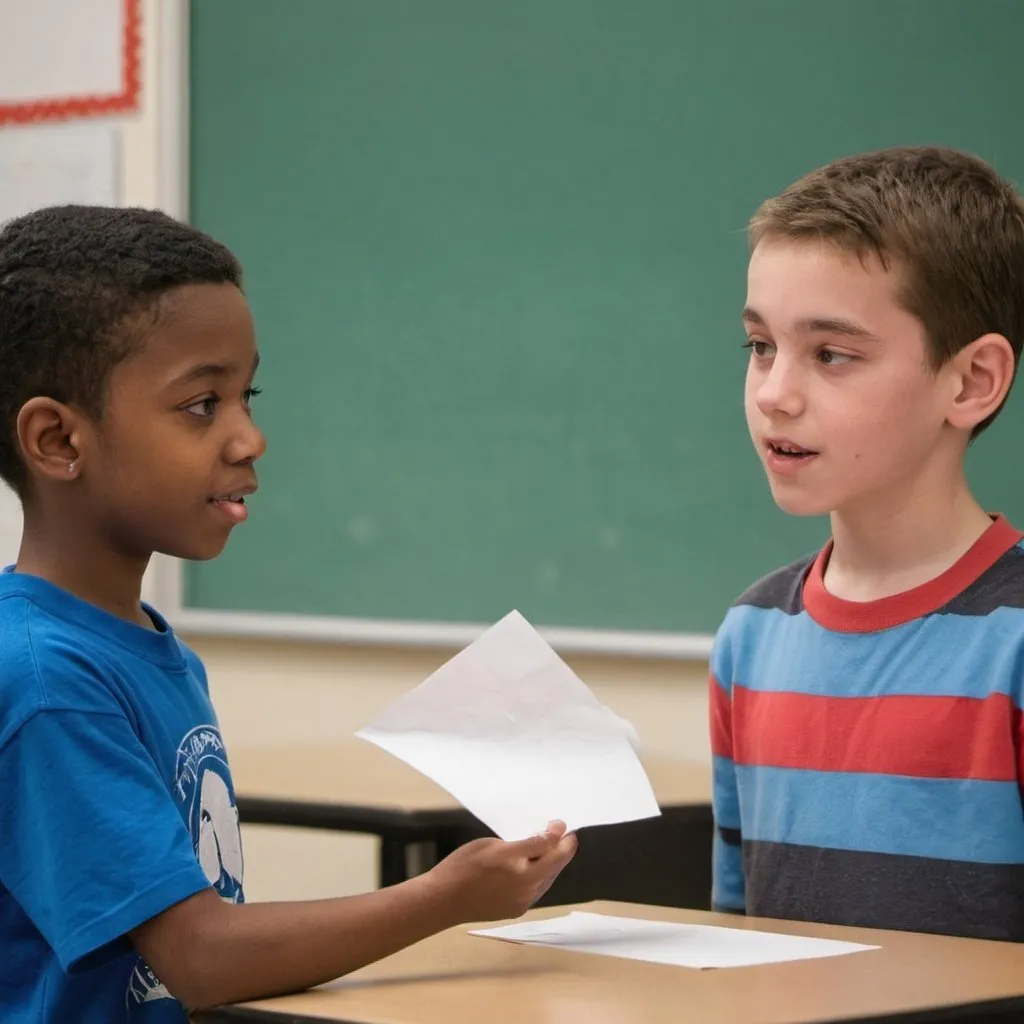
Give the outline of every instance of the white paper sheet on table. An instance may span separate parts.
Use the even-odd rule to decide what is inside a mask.
[[[836,956],[880,948],[855,943],[749,930],[645,920],[579,912],[573,912],[566,916],[474,931],[471,935],[629,959],[702,969],[748,966]]]
[[[356,735],[383,748],[437,782],[500,837],[512,841],[542,831],[549,820],[562,819],[570,829],[656,817],[661,811],[636,753],[637,737],[631,725],[604,706],[519,613],[513,611]]]

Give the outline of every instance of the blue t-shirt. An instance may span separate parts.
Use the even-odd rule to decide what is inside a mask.
[[[0,574],[0,1018],[4,1023],[183,1024],[186,1014],[135,952],[125,933],[175,904],[212,885],[225,901],[242,902],[242,857],[236,805],[225,751],[199,658],[178,640],[161,615],[147,607],[156,628],[151,630],[117,618],[43,580],[7,570]]]

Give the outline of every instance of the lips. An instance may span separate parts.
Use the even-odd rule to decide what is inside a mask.
[[[208,499],[212,502],[229,502],[245,504],[245,497],[256,492],[258,486],[254,483],[247,483],[238,487],[224,491]]]
[[[808,448],[786,438],[767,438],[765,443],[769,450],[775,454],[784,457],[799,458],[819,454],[816,450]]]
[[[256,481],[248,481],[240,485],[227,489],[208,499],[209,506],[230,525],[237,525],[245,522],[249,515],[245,500],[246,496],[256,492]]]

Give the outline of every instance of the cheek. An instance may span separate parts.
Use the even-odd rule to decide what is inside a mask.
[[[752,423],[753,419],[758,412],[756,401],[756,396],[759,379],[752,363],[748,363],[744,383],[744,409],[748,424]]]
[[[894,463],[916,458],[934,442],[936,432],[941,426],[941,417],[932,414],[935,396],[927,386],[905,386],[898,387],[877,387],[863,394],[860,401],[846,406],[834,403],[829,413],[833,430],[847,439],[848,454],[857,461],[870,456],[873,462],[880,461]]]
[[[190,469],[187,459],[182,459],[183,450],[147,443],[147,439],[140,437],[137,443],[124,443],[112,451],[103,468],[107,494],[112,501],[140,515],[159,516],[164,509],[173,514],[173,509],[186,503],[195,487],[195,472]]]

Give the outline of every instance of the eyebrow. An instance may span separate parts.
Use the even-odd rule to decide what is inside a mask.
[[[796,329],[802,333],[824,333],[871,341],[880,341],[879,337],[853,321],[845,318],[835,317],[821,317],[817,318],[806,318],[797,322]],[[754,309],[747,307],[743,311],[742,318],[745,323],[755,326],[767,326],[763,317]]]
[[[205,378],[221,378],[230,374],[234,369],[224,364],[210,363],[203,363],[193,367],[173,380],[172,385],[186,385]],[[253,360],[252,373],[256,372],[260,362],[260,356],[258,352]]]

